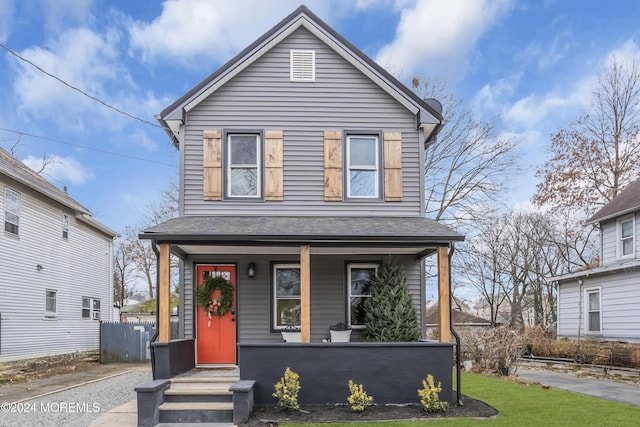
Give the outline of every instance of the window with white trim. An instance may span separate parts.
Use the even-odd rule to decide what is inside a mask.
[[[55,317],[57,312],[57,291],[52,289],[45,289],[45,317]]]
[[[101,316],[101,306],[100,299],[93,298],[89,297],[82,297],[82,318],[92,320],[100,320]]]
[[[380,193],[380,160],[379,137],[376,135],[348,135],[346,138],[346,169],[347,197],[352,198],[378,198]]]
[[[301,295],[300,264],[275,264],[273,267],[273,314],[274,312],[273,327],[276,331],[288,327],[300,327],[301,323]]]
[[[587,311],[586,322],[586,331],[589,333],[601,333],[601,293],[599,288],[597,289],[589,289],[585,290],[586,301],[587,301],[586,307]]]
[[[618,235],[618,258],[631,258],[635,256],[635,224],[634,216],[631,216],[622,218],[617,221]]]
[[[5,187],[4,196],[4,231],[15,235],[19,235],[20,210],[21,200],[21,194],[8,187]]]
[[[69,215],[65,214],[62,214],[62,236],[64,240],[68,239],[69,233]]]
[[[247,133],[230,134],[227,135],[227,156],[226,169],[227,197],[234,198],[257,198],[261,197],[262,162],[261,143],[261,139],[259,134]]]
[[[356,328],[360,328],[364,326],[365,314],[364,305],[366,300],[371,296],[370,289],[370,281],[374,278],[379,264],[347,264],[347,280],[349,304],[348,305],[348,317],[350,326]]]
[[[315,50],[290,50],[290,81],[295,82],[315,82]]]

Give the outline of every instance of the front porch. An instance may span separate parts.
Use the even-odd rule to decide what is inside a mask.
[[[344,403],[348,394],[347,384],[350,379],[363,385],[379,404],[419,403],[417,392],[428,373],[443,384],[441,399],[454,402],[452,379],[453,355],[450,326],[449,258],[452,242],[464,239],[449,229],[425,218],[334,218],[294,217],[281,218],[251,217],[184,217],[172,220],[146,231],[140,238],[152,239],[158,250],[159,339],[153,346],[154,380],[159,381],[154,392],[157,406],[162,403],[166,381],[203,365],[198,353],[198,330],[206,330],[210,336],[215,329],[196,321],[199,310],[194,297],[202,267],[227,266],[232,272],[234,291],[234,306],[227,314],[235,331],[236,364],[239,368],[240,389],[256,404],[276,404],[272,388],[288,366],[299,374],[302,387],[299,398],[301,403],[321,404]],[[439,342],[377,343],[361,342],[361,329],[355,329],[350,343],[327,343],[330,324],[354,322],[349,268],[354,265],[369,267],[390,255],[408,272],[408,281],[425,338],[425,257],[437,256],[439,303]],[[277,307],[275,276],[281,264],[300,273],[296,291],[300,343],[282,343],[282,324]],[[182,258],[181,320],[184,324],[183,339],[171,341],[168,331],[169,323],[170,253]],[[253,267],[253,275],[244,272],[247,264]]]
[[[439,398],[451,402],[456,401],[452,389],[453,343],[424,341],[405,343],[375,343],[363,342],[341,343],[238,343],[239,365],[205,369],[192,368],[183,373],[174,373],[171,379],[159,379],[138,388],[138,423],[142,426],[152,426],[160,422],[203,422],[220,421],[237,423],[246,421],[250,415],[254,405],[274,405],[278,402],[272,396],[275,383],[279,381],[287,367],[299,374],[301,387],[299,398],[300,404],[344,404],[348,395],[348,380],[363,384],[368,394],[373,395],[377,404],[420,404],[417,392],[427,374],[432,374],[447,392],[443,392]],[[188,346],[190,340],[180,340],[164,345],[155,345],[159,360],[165,360],[168,366],[189,366],[190,355],[179,350]]]

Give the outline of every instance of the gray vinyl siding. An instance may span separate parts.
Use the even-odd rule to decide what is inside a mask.
[[[112,270],[112,239],[77,219],[73,211],[40,195],[32,190],[0,176],[0,215],[4,222],[4,186],[8,185],[21,194],[20,226],[19,237],[0,231],[0,290],[1,339],[0,361],[6,360],[99,349],[99,321],[82,319],[82,296],[101,299],[101,320],[112,320],[113,313]],[[56,291],[56,318],[45,317],[45,292],[48,288]],[[62,213],[69,214],[69,236],[66,241],[62,236]],[[35,268],[38,264],[42,266],[42,271]]]
[[[184,215],[230,214],[235,215],[369,215],[420,216],[420,174],[421,164],[419,135],[414,115],[345,60],[305,29],[301,28],[241,72],[188,113],[184,134],[183,157]],[[203,201],[202,164],[202,132],[207,129],[271,129],[284,131],[284,200],[280,202]],[[338,130],[401,131],[403,139],[403,202],[364,201],[324,202],[323,130]],[[289,82],[289,49],[314,49],[316,53],[316,81],[312,83]]]
[[[272,318],[271,275],[272,263],[300,263],[297,254],[292,255],[214,256],[194,260],[185,264],[185,277],[191,277],[197,263],[217,264],[237,263],[237,286],[236,290],[238,337],[238,342],[283,342],[280,332],[272,332]],[[311,342],[320,342],[329,336],[329,327],[334,324],[347,321],[346,262],[361,263],[382,262],[385,254],[379,255],[311,255]],[[397,256],[393,258],[404,268],[408,284],[418,312],[420,313],[421,300],[420,269],[413,256]],[[185,289],[185,337],[193,337],[193,289]],[[255,262],[257,274],[254,278],[247,277],[246,268],[249,262]],[[359,332],[353,332],[352,339],[359,339]]]
[[[618,257],[618,220],[616,219],[601,223],[602,265],[608,265],[622,261],[616,257]],[[637,213],[634,217],[635,227],[635,258],[638,258],[638,254],[640,253],[640,224]],[[627,218],[629,215],[626,215],[620,218]],[[629,258],[625,258],[627,261]]]
[[[584,278],[582,304],[583,309],[581,335],[607,339],[640,340],[640,309],[640,272],[636,271],[624,272]],[[579,303],[579,287],[576,279],[561,284],[559,288],[559,325],[558,336],[576,337],[578,333]],[[598,335],[585,334],[586,316],[585,298],[584,291],[592,288],[600,288],[601,308],[601,323],[602,333]]]

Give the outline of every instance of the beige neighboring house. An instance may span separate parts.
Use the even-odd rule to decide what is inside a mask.
[[[0,237],[0,348],[0,362],[80,351],[98,350],[100,343],[100,320],[114,320],[113,295],[113,240],[118,234],[95,220],[89,210],[26,166],[4,150],[0,148],[0,211],[2,226]]]

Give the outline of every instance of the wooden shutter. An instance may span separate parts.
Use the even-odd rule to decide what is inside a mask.
[[[342,201],[343,193],[343,171],[342,148],[342,136],[341,131],[336,131],[324,130],[324,185],[325,201]]]
[[[283,200],[283,131],[279,130],[267,130],[265,133],[265,201],[279,201]]]
[[[222,134],[221,130],[205,130],[203,133],[203,199],[214,201],[222,200]]]
[[[385,201],[402,201],[402,141],[401,132],[386,132],[383,134],[384,144],[384,195]]]

